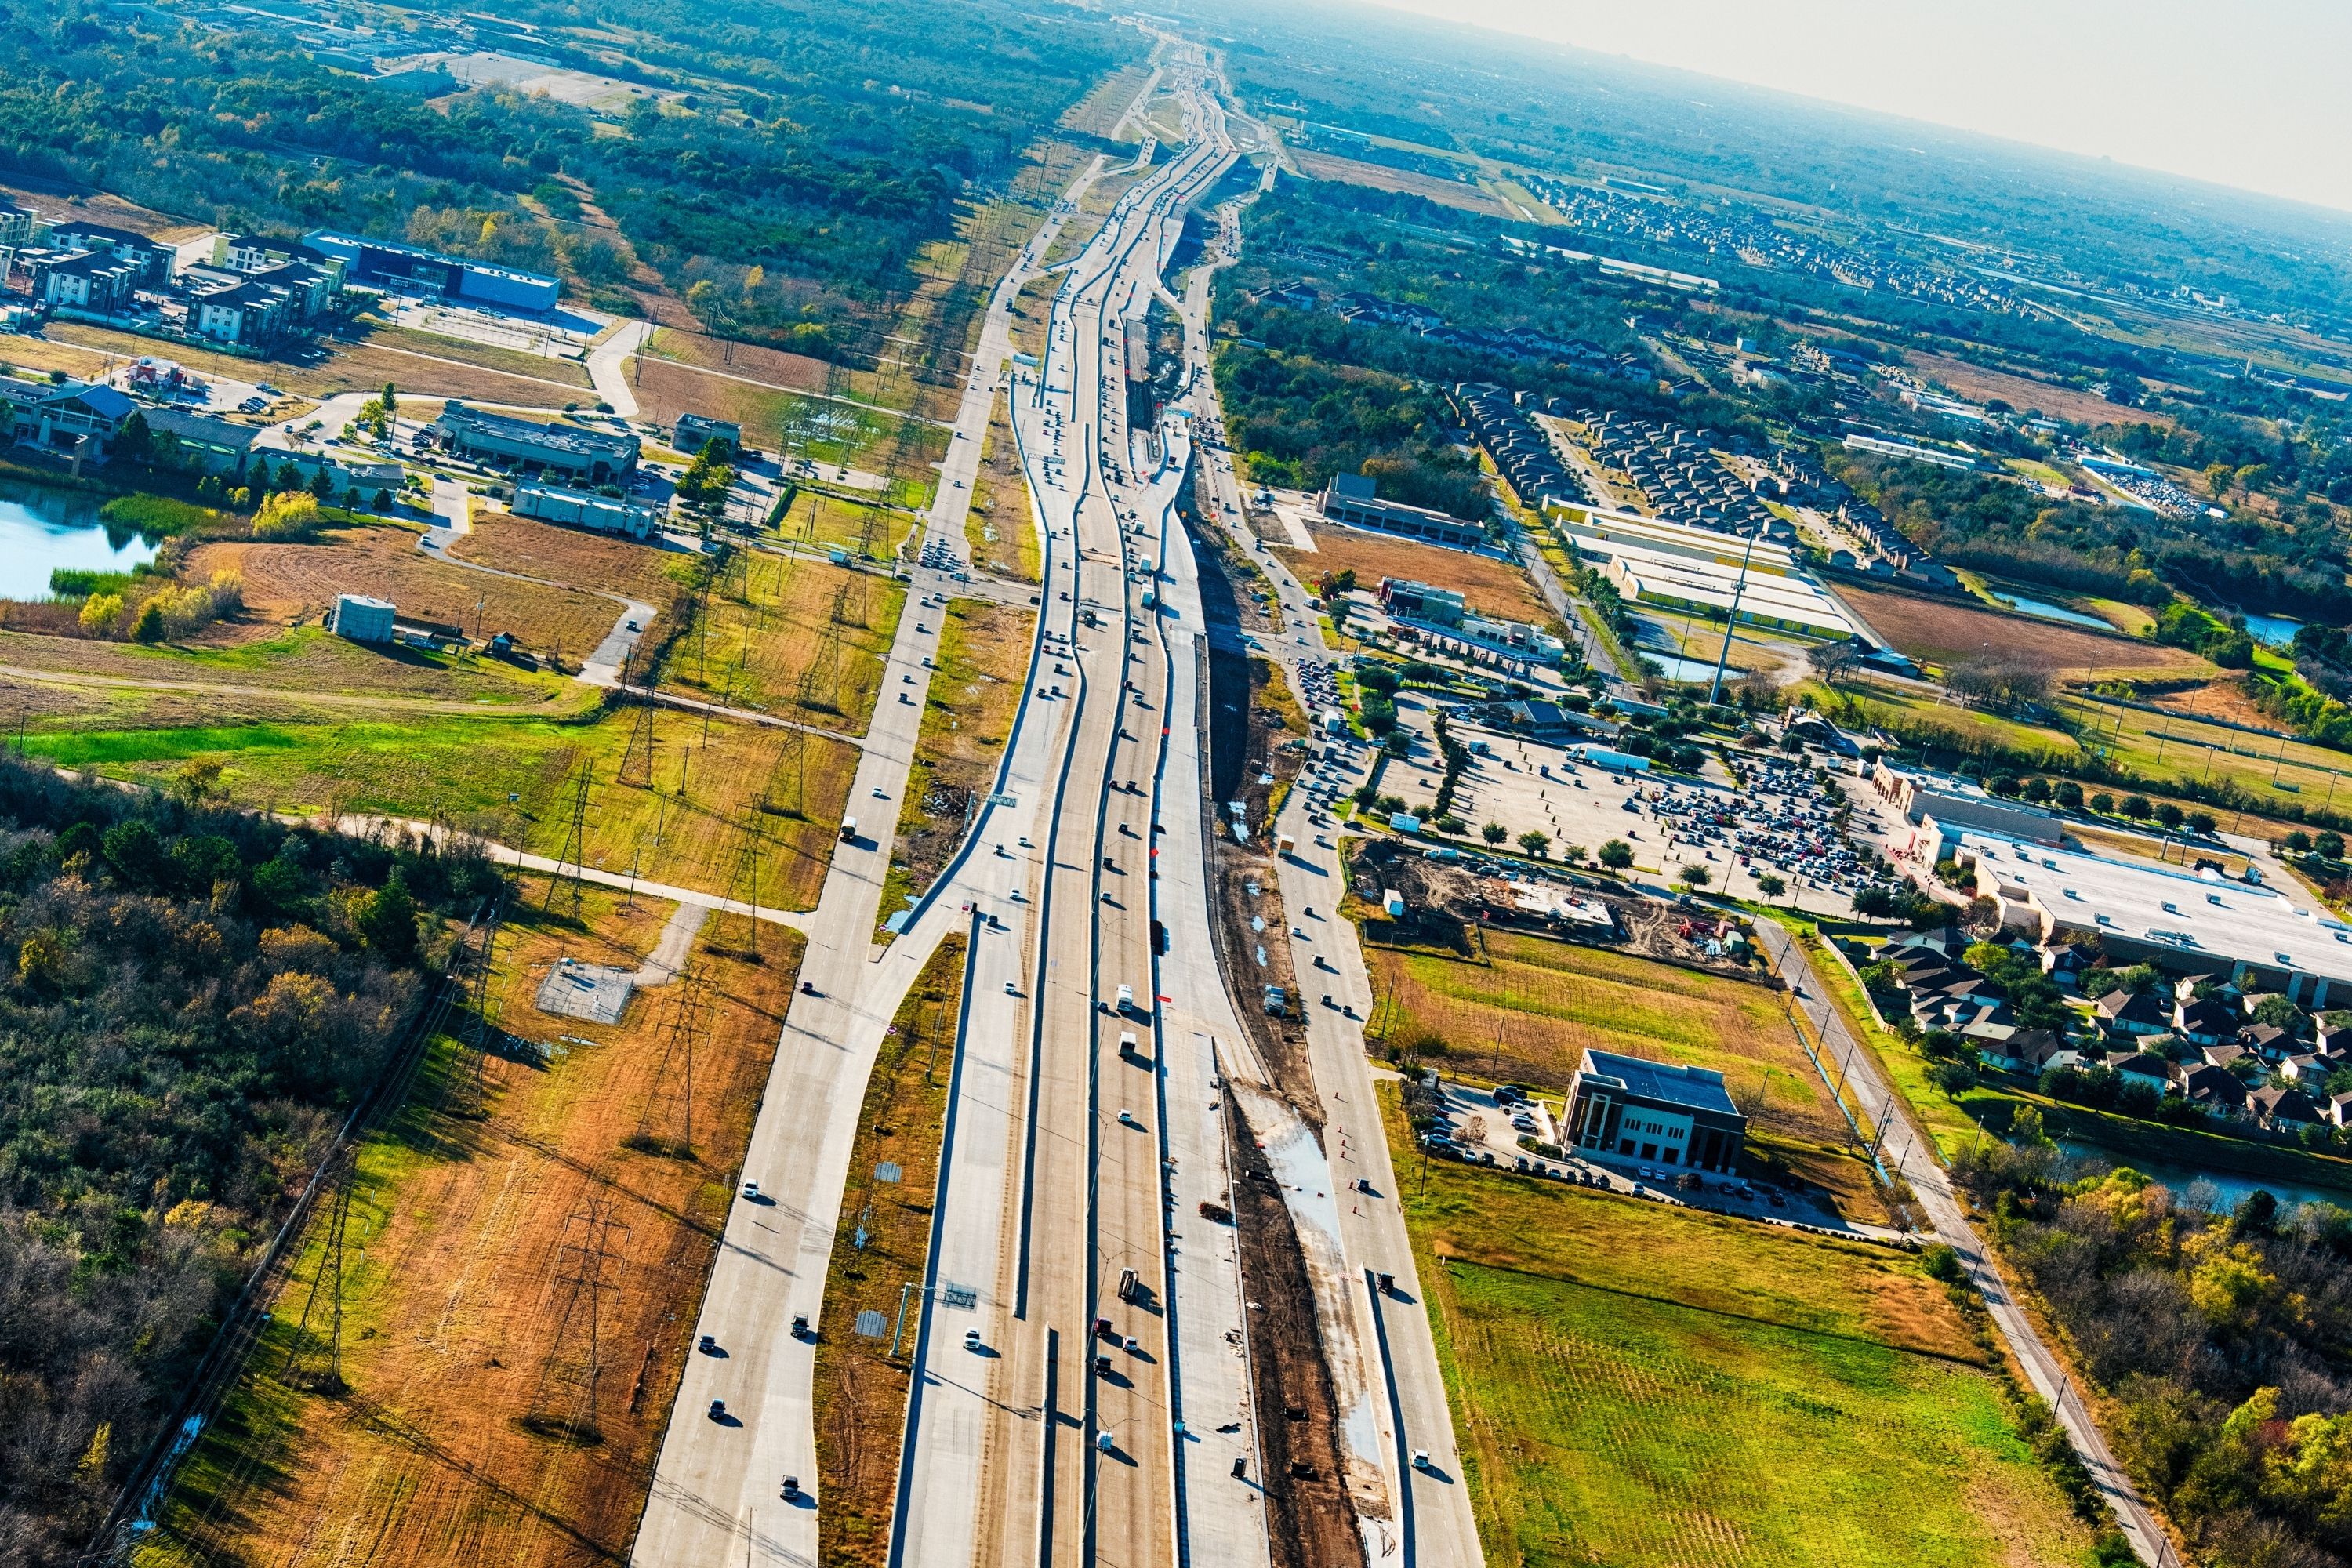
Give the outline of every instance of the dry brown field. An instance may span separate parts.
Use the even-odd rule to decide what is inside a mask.
[[[2164,416],[2107,400],[2085,391],[1984,367],[1949,356],[1913,352],[1905,355],[1906,364],[1962,397],[1978,401],[2000,398],[2020,412],[2035,407],[2053,419],[2091,425],[2139,423],[2168,426],[2172,422]]]
[[[1310,585],[1325,572],[1353,569],[1361,590],[1375,591],[1383,576],[1415,580],[1463,593],[1468,608],[1484,615],[1540,625],[1553,617],[1518,565],[1487,556],[1352,530],[1309,524],[1315,552],[1275,549],[1292,572]]]
[[[471,533],[456,538],[448,552],[460,559],[578,588],[618,594],[667,610],[686,588],[673,567],[691,571],[693,556],[624,539],[541,522],[504,512],[477,510]]]
[[[1914,658],[1938,664],[1975,661],[2027,661],[2066,679],[2135,677],[2183,680],[2211,677],[2216,668],[2190,651],[2116,635],[2112,637],[1957,601],[1837,583],[1832,589],[1899,650]]]
[[[393,601],[401,617],[488,634],[505,630],[529,649],[560,655],[560,663],[575,664],[612,629],[622,607],[595,595],[449,565],[419,551],[415,534],[394,528],[362,527],[324,531],[315,542],[219,542],[200,546],[189,558],[189,579],[203,582],[215,570],[231,569],[242,574],[249,613],[257,619],[285,624],[321,615],[343,593],[365,594]]]
[[[1293,152],[1292,157],[1306,178],[1355,184],[1418,195],[1442,205],[1507,219],[1517,217],[1507,205],[1479,186],[1378,164],[1318,153]]]
[[[325,1248],[317,1223],[275,1308],[278,1321],[211,1437],[195,1454],[140,1561],[148,1565],[241,1563],[564,1565],[624,1561],[648,1486],[742,1152],[798,973],[799,938],[771,929],[759,964],[740,957],[742,921],[718,917],[695,943],[707,1004],[689,1083],[669,1038],[685,986],[676,981],[641,988],[614,1026],[538,1012],[538,984],[561,958],[635,966],[651,952],[670,907],[598,891],[583,908],[588,925],[538,914],[540,885],[528,881],[506,928],[494,984],[499,1028],[531,1046],[485,1056],[481,1110],[467,1105],[463,1056],[436,1047],[404,1110],[362,1148],[345,1234],[343,1394],[284,1380],[292,1334]],[[586,1295],[564,1283],[592,1238],[609,1255],[595,1313],[596,1378],[583,1378],[591,1323]]]

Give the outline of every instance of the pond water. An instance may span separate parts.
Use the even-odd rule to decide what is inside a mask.
[[[1994,598],[2022,614],[2067,624],[2105,631],[2116,629],[2110,623],[2099,617],[2049,602],[2023,595],[1995,592]]]
[[[1659,665],[1662,679],[1678,682],[1707,682],[1713,679],[1715,667],[1711,661],[1703,662],[1644,648],[1641,650],[1643,657]],[[1737,669],[1727,669],[1727,679],[1737,678]]]
[[[2247,613],[2244,616],[2246,630],[2257,641],[2273,647],[2284,647],[2289,645],[2303,623],[2294,618],[2263,614]]]
[[[2269,1191],[2284,1207],[2305,1202],[2321,1202],[2352,1209],[2352,1191],[2313,1185],[2306,1186],[2253,1178],[2231,1173],[2200,1171],[2139,1159],[2122,1159],[2095,1145],[2061,1138],[2055,1142],[2063,1152],[2074,1158],[2095,1160],[2112,1165],[2127,1165],[2171,1190],[2178,1199],[2195,1183],[2202,1181],[2218,1193],[2214,1207],[2226,1211],[2257,1189]]]
[[[110,526],[100,517],[100,498],[82,493],[0,479],[0,598],[23,601],[48,598],[51,573],[59,567],[107,571],[126,571],[154,557],[156,546],[134,531]]]

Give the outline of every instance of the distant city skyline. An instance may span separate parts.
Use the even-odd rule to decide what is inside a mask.
[[[2352,58],[2352,6],[2323,0],[2256,0],[2223,9],[2201,0],[1984,0],[1964,6],[1912,0],[1657,0],[1637,6],[1578,0],[1372,0],[1373,4],[1779,90],[2352,212],[2352,100],[2340,80]]]

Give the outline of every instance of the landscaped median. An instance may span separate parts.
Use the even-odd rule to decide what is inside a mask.
[[[1404,1136],[1396,1086],[1381,1090],[1405,1213],[1463,1455],[1465,1475],[1486,1555],[1494,1562],[1590,1562],[1634,1568],[1699,1563],[1839,1563],[1843,1568],[2091,1563],[2095,1539],[2043,1460],[2039,1413],[2021,1400],[1975,1321],[1918,1257],[1878,1245],[1820,1238],[1726,1216],[1419,1157]]]
[[[961,1011],[966,939],[959,933],[943,940],[895,1014],[867,1082],[829,1267],[813,1374],[821,1510],[818,1561],[831,1568],[871,1568],[887,1558],[914,1348],[930,1237],[947,1104]],[[867,1311],[877,1312],[898,1331],[887,1339],[861,1335],[856,1320]],[[886,1163],[898,1168],[895,1181],[877,1173]]]

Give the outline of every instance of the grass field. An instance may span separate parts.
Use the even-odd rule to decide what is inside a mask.
[[[872,504],[833,489],[803,484],[796,490],[782,516],[777,519],[768,531],[775,542],[822,549],[843,548],[874,560],[892,558],[917,527],[918,518],[903,510]]]
[[[259,1348],[218,1422],[194,1452],[136,1560],[146,1568],[227,1562],[558,1564],[624,1558],[642,1507],[730,1191],[798,970],[799,937],[772,931],[758,966],[727,955],[740,935],[707,926],[694,957],[707,984],[705,1026],[695,1037],[692,1151],[683,1152],[688,1078],[666,1043],[683,986],[676,982],[642,990],[614,1026],[540,1014],[533,1004],[541,979],[561,957],[635,964],[650,950],[671,907],[592,892],[581,923],[540,918],[528,878],[504,930],[492,984],[499,1027],[523,1043],[483,1056],[480,1107],[469,1103],[467,1060],[451,1036],[438,1040],[404,1107],[360,1148],[345,1237],[341,1395],[322,1394],[287,1365],[325,1247],[325,1224],[312,1222]],[[583,1375],[589,1323],[559,1277],[593,1229],[614,1256],[595,1325],[602,1360],[592,1394]]]
[[[1754,1122],[1759,1148],[1783,1154],[1799,1173],[1829,1191],[1843,1213],[1876,1222],[1885,1216],[1861,1161],[1847,1152],[1850,1130],[1804,1051],[1776,990],[1633,956],[1510,931],[1485,932],[1485,964],[1429,953],[1371,950],[1369,956],[1381,994],[1393,997],[1394,1016],[1381,1017],[1384,1040],[1402,1045],[1432,1032],[1448,1042],[1444,1068],[1564,1093],[1588,1047],[1719,1070],[1733,1099]]]
[[[957,599],[946,605],[926,707],[901,809],[878,917],[885,920],[905,909],[931,884],[954,852],[984,793],[992,787],[1023,691],[1035,619],[1034,613],[980,600]]]
[[[1430,174],[1318,153],[1294,152],[1291,155],[1304,177],[1315,180],[1350,184],[1379,190],[1411,194],[1442,205],[1496,217],[1513,218],[1517,216],[1503,201],[1478,185],[1441,179]]]
[[[1382,577],[1411,579],[1463,593],[1467,607],[1478,614],[1540,625],[1551,619],[1551,613],[1517,563],[1347,529],[1311,524],[1308,531],[1317,549],[1311,552],[1277,549],[1274,552],[1300,580],[1311,586],[1325,572],[1353,569],[1360,590],[1376,591]]]
[[[445,822],[550,857],[565,855],[576,773],[584,763],[591,776],[580,854],[587,865],[624,875],[635,862],[644,878],[721,894],[735,889],[749,824],[758,824],[762,907],[788,910],[814,907],[857,762],[854,748],[824,740],[659,708],[651,710],[654,788],[616,782],[639,710],[630,708],[574,722],[478,714],[418,714],[371,722],[190,725],[178,728],[34,731],[26,749],[59,764],[163,785],[190,759],[219,761],[233,800],[307,814],[327,809]]]
[[[819,1323],[813,1383],[821,1497],[818,1568],[873,1568],[886,1561],[914,1338],[911,1310],[898,1359],[889,1357],[887,1342],[863,1339],[854,1329],[858,1312],[876,1310],[896,1322],[903,1282],[925,1272],[961,1000],[966,939],[959,933],[944,940],[900,1004],[866,1085]],[[894,1185],[866,1179],[882,1160],[898,1164],[902,1176]],[[861,1226],[866,1244],[855,1245]]]
[[[884,664],[906,598],[904,586],[887,578],[839,566],[822,559],[758,551],[740,552],[700,600],[661,668],[659,686],[688,696],[783,716],[802,722],[856,732],[864,731],[876,701]]]
[[[593,398],[564,378],[568,367],[555,362],[520,375],[467,363],[468,345],[453,342],[428,355],[411,349],[372,343],[339,345],[317,363],[242,359],[79,322],[56,322],[46,329],[46,340],[16,340],[6,356],[21,363],[47,363],[37,356],[56,352],[56,342],[126,359],[143,354],[162,354],[204,376],[249,383],[265,380],[303,396],[320,399],[342,392],[379,390],[389,381],[411,395],[430,400],[449,397],[552,410]]]
[[[1949,1568],[2088,1563],[2091,1540],[2017,1436],[2015,1414],[1956,1307],[1907,1255],[1442,1163],[1403,1197],[1482,1540],[1489,1561],[1638,1568],[1836,1563],[1842,1568]],[[1400,1128],[1393,1091],[1384,1091],[1392,1142]]]
[[[2196,654],[2156,643],[2107,636],[2055,623],[1941,598],[1858,586],[1841,580],[1833,590],[1898,650],[1933,665],[2025,661],[2050,670],[2055,678],[2072,680],[2135,678],[2178,680],[2212,677],[2217,668]]]

